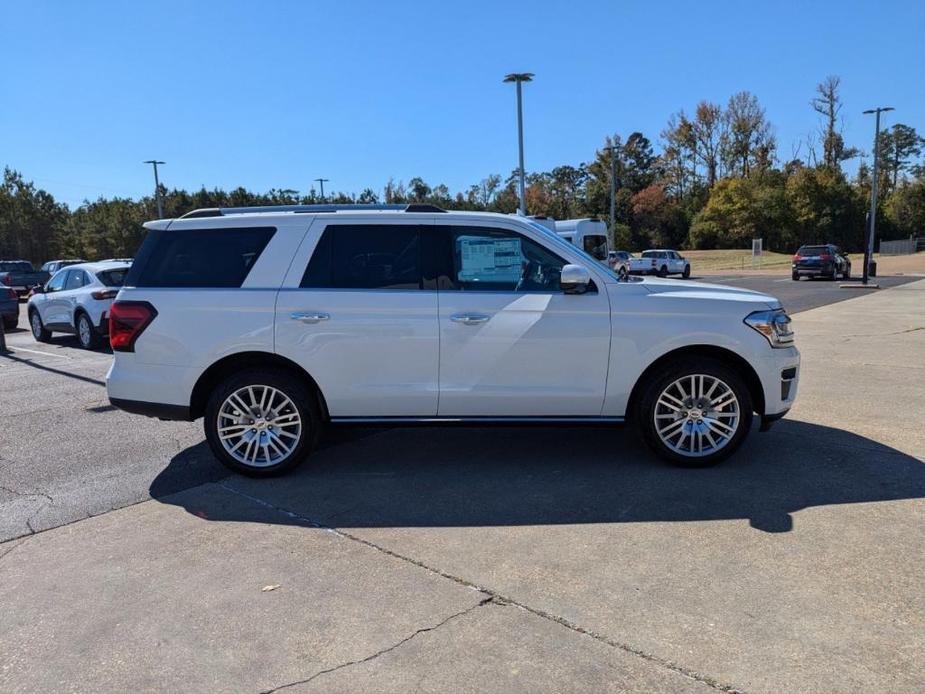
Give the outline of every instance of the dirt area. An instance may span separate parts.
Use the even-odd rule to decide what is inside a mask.
[[[790,255],[766,253],[763,268],[753,267],[749,251],[687,251],[682,254],[691,261],[692,270],[694,275],[788,275],[790,268]],[[913,255],[895,256],[885,256],[875,255],[879,275],[925,275],[925,251]],[[860,275],[863,264],[863,256],[859,254],[850,254],[854,275]]]

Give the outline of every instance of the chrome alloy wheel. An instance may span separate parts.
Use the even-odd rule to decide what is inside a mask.
[[[239,462],[250,467],[267,467],[275,465],[286,459],[298,445],[302,435],[302,425],[299,413],[292,400],[280,390],[269,386],[254,384],[238,389],[226,398],[219,409],[217,425],[217,433],[226,452]]]
[[[41,336],[42,330],[42,325],[41,320],[37,312],[33,312],[30,323],[31,325],[33,335],[37,340]]]
[[[714,376],[703,374],[685,375],[671,383],[659,394],[654,412],[655,428],[662,442],[670,449],[683,456],[695,458],[710,455],[723,448],[730,442],[738,430],[740,419],[740,408],[738,399],[729,385]]]

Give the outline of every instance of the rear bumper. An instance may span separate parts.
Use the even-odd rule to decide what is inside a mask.
[[[821,265],[817,266],[792,266],[792,270],[793,274],[797,274],[805,276],[814,276],[831,275],[835,267],[832,265]]]

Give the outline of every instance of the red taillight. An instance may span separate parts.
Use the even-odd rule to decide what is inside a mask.
[[[11,274],[7,272],[8,273],[0,273],[0,282],[9,286],[12,284],[12,278]]]
[[[822,254],[819,256],[820,260],[827,261],[831,260],[832,258],[833,257],[829,254]]]
[[[14,289],[10,288],[7,290],[9,298],[14,300],[18,300],[18,295],[17,293]]]
[[[797,262],[800,260],[801,256],[798,254],[794,254],[793,259],[792,257],[793,262]]]
[[[140,335],[153,320],[157,316],[157,312],[149,302],[121,301],[113,304],[110,310],[109,323],[110,344],[114,351],[132,352],[136,341]]]
[[[91,295],[94,299],[99,300],[110,299],[115,298],[119,290],[115,289],[109,289],[105,290],[101,290],[93,291]]]

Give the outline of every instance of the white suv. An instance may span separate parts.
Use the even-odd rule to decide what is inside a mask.
[[[44,286],[34,289],[27,308],[30,325],[34,337],[37,341],[48,342],[53,332],[75,333],[83,349],[94,349],[100,346],[108,333],[108,311],[131,266],[123,262],[99,262],[69,265],[57,271]]]
[[[748,290],[659,279],[621,281],[600,263],[543,226],[524,218],[498,214],[447,212],[428,206],[309,206],[199,210],[178,219],[148,222],[149,232],[110,314],[110,335],[115,357],[106,379],[110,402],[124,410],[169,419],[203,419],[206,437],[215,455],[233,470],[260,477],[290,469],[306,458],[327,423],[572,423],[613,424],[632,419],[654,452],[680,465],[703,466],[727,457],[742,443],[757,412],[764,428],[787,412],[795,398],[800,360],[786,314],[775,298]]]

